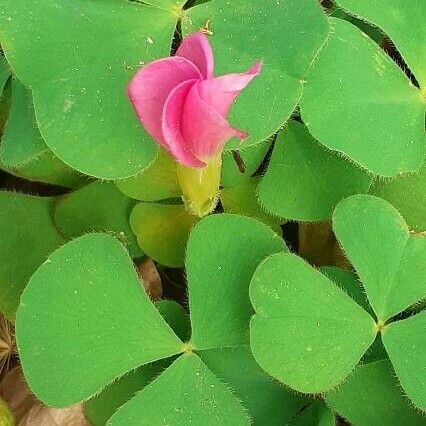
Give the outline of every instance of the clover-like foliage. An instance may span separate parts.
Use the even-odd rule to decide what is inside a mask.
[[[172,425],[180,415],[189,422],[202,422],[206,424],[249,424],[251,419],[270,419],[271,424],[280,424],[282,417],[290,419],[303,402],[298,396],[272,382],[254,361],[248,348],[249,338],[248,322],[252,312],[247,287],[256,267],[268,255],[286,250],[285,244],[275,232],[256,220],[233,215],[207,217],[195,227],[188,243],[186,265],[188,277],[191,339],[184,342],[175,334],[143,290],[130,259],[121,243],[111,236],[94,233],[80,237],[55,251],[33,276],[22,297],[16,321],[17,339],[25,375],[33,391],[44,403],[60,407],[87,400],[127,372],[162,359],[178,356],[165,370],[111,417],[108,424],[157,424],[165,417]],[[157,407],[146,415],[146,406]],[[234,269],[236,261],[241,262],[241,267]],[[238,245],[234,240],[234,234],[238,235]]]
[[[384,200],[369,195],[354,195],[340,202],[333,213],[333,228],[348,258],[354,266],[362,283],[372,310],[367,311],[326,275],[315,269],[294,254],[280,253],[270,256],[257,269],[250,287],[250,294],[256,313],[251,322],[251,345],[255,358],[266,371],[289,386],[302,392],[315,393],[328,391],[343,381],[356,366],[379,333],[402,387],[415,405],[424,411],[426,407],[426,395],[420,371],[425,371],[426,366],[424,358],[425,342],[422,332],[425,326],[426,316],[424,311],[404,319],[397,316],[426,297],[426,241],[423,236],[411,235],[403,219],[397,210]]]
[[[309,74],[301,106],[302,116],[312,135],[328,148],[341,152],[371,172],[384,176],[395,176],[401,172],[418,171],[423,163],[425,148],[424,130],[425,110],[425,67],[420,58],[424,58],[422,41],[426,33],[423,23],[426,12],[425,3],[420,1],[409,2],[394,0],[360,2],[356,0],[338,0],[337,4],[355,16],[366,20],[379,27],[389,36],[417,80],[417,87],[396,63],[371,39],[356,26],[343,19],[331,18],[331,34],[317,61]]]
[[[0,373],[0,421],[12,422],[7,404],[9,358],[21,365],[29,388],[47,412],[75,405],[94,426],[173,425],[333,426],[343,418],[353,426],[424,426],[426,405],[426,259],[425,68],[426,1],[420,0],[1,0],[0,13]]]

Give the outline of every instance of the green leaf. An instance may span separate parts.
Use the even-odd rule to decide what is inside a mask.
[[[423,163],[425,142],[424,129],[425,103],[420,91],[410,83],[402,70],[371,40],[352,24],[338,19],[331,19],[333,30],[328,42],[310,73],[301,104],[301,110],[304,121],[311,133],[317,140],[328,148],[341,152],[373,173],[385,176],[395,176],[402,171],[417,171]]]
[[[86,416],[90,421],[93,426],[104,426],[109,418],[113,415],[116,410],[126,403],[138,392],[150,383],[161,372],[164,367],[164,360],[149,364],[147,364],[140,367],[135,370],[128,373],[112,383],[84,404],[84,411]]]
[[[0,13],[0,39],[7,58],[18,78],[33,90],[35,110],[41,133],[50,149],[64,162],[83,173],[106,179],[118,179],[135,175],[151,163],[155,156],[156,147],[153,141],[142,129],[126,95],[126,87],[132,76],[142,64],[157,58],[169,55],[171,41],[176,23],[176,16],[171,12],[135,2],[110,0],[77,0],[65,3],[59,0],[4,0]],[[28,51],[32,59],[28,63]]]
[[[11,173],[29,180],[34,180],[68,187],[72,187],[82,182],[82,177],[58,159],[46,145],[37,126],[33,106],[31,92],[14,77],[12,83],[12,97],[11,106],[0,148],[0,164]]]
[[[383,322],[420,300],[426,297],[426,239],[421,236],[411,235],[404,220],[397,210],[385,200],[369,195],[355,195],[344,200],[338,204],[333,215],[333,228],[347,256],[355,268],[364,286],[369,301],[379,321]]]
[[[383,33],[381,29],[372,25],[368,22],[357,17],[351,15],[344,10],[335,3],[330,7],[326,6],[329,16],[335,17],[349,22],[356,26],[369,37],[373,40],[379,45],[385,47],[388,41],[387,36]]]
[[[224,151],[222,158],[222,166],[221,185],[226,188],[234,186],[239,184],[246,180],[250,180],[251,176],[256,172],[264,159],[271,145],[271,141],[267,140],[260,143],[246,147],[236,151],[244,163],[239,166],[243,166],[244,171],[240,170],[232,152],[230,151]]]
[[[22,296],[16,319],[17,343],[25,376],[32,390],[42,402],[52,406],[63,407],[87,399],[116,378],[137,367],[181,352],[182,343],[162,318],[142,288],[132,262],[123,246],[114,237],[103,234],[88,234],[71,242],[54,252],[32,277]]]
[[[176,425],[180,424],[185,425],[193,424],[211,426],[221,425],[226,426],[247,426],[251,424],[244,409],[226,386],[219,381],[204,364],[197,355],[189,353],[181,356],[160,376],[145,388],[113,415],[107,424],[111,426],[152,425]]]
[[[424,41],[426,38],[426,29],[424,23],[424,18],[426,15],[426,3],[421,0],[413,0],[408,2],[404,0],[371,0],[367,2],[360,2],[356,0],[337,0],[338,4],[349,12],[369,21],[380,28],[390,37],[412,72],[414,73],[421,86],[426,87],[426,69],[425,65],[426,55],[426,47]]]
[[[165,320],[173,330],[180,339],[185,342],[189,340],[190,336],[190,322],[189,317],[187,313],[183,307],[178,303],[173,300],[160,300],[155,304],[160,313]]]
[[[281,234],[281,230],[280,226],[284,221],[283,219],[275,217],[264,210],[259,203],[257,197],[257,190],[259,182],[259,178],[254,177],[249,180],[245,180],[238,184],[229,188],[222,190],[220,198],[225,212],[228,213],[238,214],[248,216],[259,220],[270,226],[279,234]]]
[[[404,425],[417,426],[424,425],[424,418],[416,413],[402,393],[388,360],[382,360],[370,364],[358,366],[350,377],[340,386],[326,395],[326,399],[331,408],[351,423],[358,426],[397,426]]]
[[[364,355],[362,359],[360,364],[366,364],[389,358],[385,348],[383,344],[382,339],[380,334],[377,334],[375,340],[373,343]]]
[[[31,92],[24,86],[16,78],[12,78],[12,99],[11,108],[0,148],[0,154],[5,165],[11,168],[18,167],[24,164],[38,159],[48,149],[41,136],[36,123],[33,109]]]
[[[248,343],[249,335],[248,324],[252,311],[249,299],[248,288],[250,280],[258,264],[267,256],[285,250],[285,245],[282,239],[266,225],[251,218],[236,215],[223,214],[206,217],[195,227],[190,236],[187,249],[186,270],[189,292],[189,303],[192,328],[192,344],[198,350],[202,350]]]
[[[336,267],[326,266],[320,268],[321,272],[325,274],[329,278],[333,281],[353,299],[357,303],[365,310],[372,315],[374,314],[369,304],[364,290],[361,283],[357,280],[356,274],[350,271],[338,268]]]
[[[0,54],[0,98],[2,97],[3,91],[8,80],[10,76],[10,69],[5,57]]]
[[[376,339],[364,355],[361,360],[360,365],[366,364],[383,360],[388,360],[389,358],[388,354],[383,344],[382,338],[380,333],[376,335]]]
[[[214,0],[189,9],[185,14],[182,23],[183,32],[187,34],[203,27],[208,23],[213,35],[210,39],[214,50],[217,74],[243,72],[257,61],[263,60],[264,66],[261,74],[239,97],[230,114],[230,122],[237,127],[250,133],[250,138],[242,142],[234,141],[227,147],[232,148],[247,147],[265,139],[277,131],[290,116],[298,103],[302,90],[302,80],[317,52],[324,42],[329,30],[328,22],[317,0],[295,0],[258,2],[258,0]]]
[[[118,408],[127,402],[139,391],[147,385],[166,368],[170,365],[172,359],[164,359],[150,364],[143,365],[135,370],[128,373],[112,383],[84,404],[85,414],[94,426],[104,426],[108,420]],[[165,320],[182,341],[187,341],[190,328],[189,319],[181,305],[176,302],[169,300],[162,300],[154,304]]]
[[[383,342],[396,373],[404,390],[416,406],[426,412],[426,341],[425,337],[426,323],[426,311],[404,320],[395,322],[387,325],[383,331],[382,336]],[[423,286],[425,282],[423,279]]]
[[[248,410],[251,416],[253,423],[257,425],[280,426],[287,423],[306,403],[306,399],[299,394],[289,390],[274,381],[264,372],[259,367],[252,356],[249,348],[241,346],[199,351],[199,355],[210,370],[219,378],[229,384],[236,396]]]
[[[310,135],[305,126],[293,121],[288,126],[277,138],[267,171],[259,186],[259,200],[266,209],[276,215],[290,219],[305,221],[317,221],[329,218],[335,205],[343,198],[349,195],[367,192],[372,179],[362,170],[324,148]]]
[[[0,139],[2,135],[4,130],[5,124],[8,118],[10,108],[11,100],[11,87],[10,80],[12,79],[8,79],[4,87],[4,88],[3,92],[0,92]],[[1,156],[0,159],[0,168],[2,168],[1,161]]]
[[[250,288],[250,296],[256,313],[250,323],[252,352],[262,368],[274,377],[296,390],[309,393],[323,392],[340,383],[352,370],[374,340],[376,331],[373,319],[341,289],[321,273],[293,254],[281,253],[269,257],[261,264],[254,274]]]
[[[186,0],[147,0],[145,3],[162,8],[166,10],[172,11],[175,13],[180,13],[182,12],[181,7],[182,6],[186,3]]]
[[[10,192],[0,192],[0,310],[8,319],[13,319],[19,303],[20,296],[31,275],[46,259],[49,254],[65,242],[54,226],[51,215],[53,207],[53,199],[48,197],[38,197]]]
[[[151,165],[141,173],[133,177],[116,182],[117,188],[129,197],[143,201],[157,201],[181,196],[182,192],[179,186],[177,176],[176,163],[166,151],[160,148],[157,157]]]
[[[371,193],[385,199],[395,206],[403,215],[410,229],[417,231],[426,231],[426,161],[418,173],[399,176],[393,180],[377,180],[370,190]]]
[[[130,221],[131,228],[136,235],[139,245],[144,252],[156,261],[163,265],[171,267],[179,267],[183,266],[186,246],[190,230],[197,221],[198,218],[187,213],[183,205],[170,205],[154,203],[138,203],[131,212]]]
[[[125,196],[111,184],[99,181],[96,181],[85,186],[74,192],[61,197],[57,202],[54,219],[57,227],[67,239],[72,239],[89,232],[98,231],[102,231],[110,233],[122,241],[129,251],[132,257],[138,257],[143,255],[137,243],[136,238],[130,228],[129,221],[130,213],[136,202]]]
[[[301,411],[290,424],[292,426],[310,426],[314,425],[319,426],[335,426],[336,423],[334,415],[331,409],[321,400],[316,400]]]

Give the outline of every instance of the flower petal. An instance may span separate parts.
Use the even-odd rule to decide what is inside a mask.
[[[202,81],[199,86],[200,94],[203,100],[214,108],[222,117],[227,118],[230,107],[235,99],[240,93],[261,71],[262,63],[258,62],[245,73],[233,74],[228,74]]]
[[[167,148],[162,132],[161,119],[164,105],[170,93],[176,86],[185,81],[202,78],[200,73],[195,65],[187,59],[180,57],[169,57],[163,59],[157,60],[146,65],[138,71],[131,81],[128,87],[128,95],[133,105],[139,119],[149,134],[161,144]]]
[[[186,145],[198,159],[205,160],[212,156],[217,155],[228,140],[233,137],[245,138],[247,134],[236,129],[230,126],[227,120],[201,98],[199,88],[203,81],[197,81],[191,88],[188,93],[185,100],[182,117],[182,124],[181,128],[183,139]]]
[[[189,60],[200,69],[199,70],[204,79],[211,78],[213,77],[214,67],[214,58],[212,49],[206,35],[200,32],[196,32],[186,37],[182,42],[176,53],[176,56],[184,57]]]
[[[182,127],[182,119],[184,106],[187,96],[191,89],[198,80],[193,79],[183,82],[174,88],[171,92],[165,104],[162,117],[162,131],[164,139],[169,151],[178,162],[185,166],[197,168],[205,166],[205,164],[196,157],[194,155],[190,148],[189,144],[185,140],[181,131]]]

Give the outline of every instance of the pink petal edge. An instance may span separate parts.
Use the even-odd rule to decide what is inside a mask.
[[[172,90],[166,101],[162,115],[162,132],[169,151],[178,162],[185,166],[197,168],[204,167],[206,164],[199,160],[190,149],[187,142],[182,135],[182,119],[184,106],[187,96],[191,89],[197,82],[197,80],[190,80],[181,83]]]
[[[165,103],[172,90],[181,83],[188,80],[200,79],[201,75],[197,67],[185,58],[179,57],[168,57],[151,62],[144,66],[135,74],[128,87],[127,92],[137,115],[142,124],[149,134],[162,145],[167,148],[167,144],[163,137],[161,119]]]
[[[243,73],[228,74],[205,80],[200,83],[200,95],[204,101],[216,110],[222,117],[226,118],[234,101],[244,88],[261,72],[262,66],[262,62],[258,62],[250,68],[247,72]]]
[[[176,53],[176,56],[184,57],[190,61],[196,66],[197,66],[201,74],[204,79],[212,78],[214,74],[214,57],[212,49],[207,36],[201,32],[196,32],[186,37],[182,42]]]
[[[181,129],[183,140],[190,150],[198,159],[203,161],[214,155],[217,155],[222,149],[224,144],[232,137],[246,138],[247,134],[230,126],[227,120],[201,98],[199,88],[202,81],[197,81],[190,89],[187,94],[184,104],[182,116]]]

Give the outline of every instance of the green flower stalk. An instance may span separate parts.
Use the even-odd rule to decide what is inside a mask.
[[[219,199],[220,189],[221,164],[222,166],[221,154],[210,158],[205,167],[199,168],[194,168],[188,167],[178,164],[177,167],[178,181],[182,190],[184,202],[190,214],[202,217],[212,212],[215,208]]]

